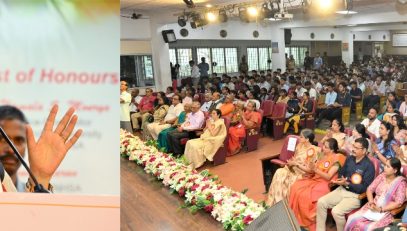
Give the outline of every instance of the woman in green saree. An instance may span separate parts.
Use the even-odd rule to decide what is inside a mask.
[[[159,133],[157,141],[158,141],[158,148],[161,149],[163,148],[164,152],[167,152],[168,145],[167,144],[167,134],[172,131],[176,129],[178,125],[182,124],[185,120],[186,119],[186,115],[191,112],[191,104],[189,103],[184,105],[184,111],[180,113],[179,117],[173,125],[172,127],[168,128],[163,130]]]

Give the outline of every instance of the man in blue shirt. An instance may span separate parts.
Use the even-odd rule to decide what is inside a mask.
[[[313,64],[314,70],[319,70],[321,67],[323,63],[323,61],[321,57],[320,58],[320,54],[318,51],[316,54],[316,58],[315,56],[314,59]]]
[[[367,155],[367,151],[369,144],[366,138],[358,138],[353,145],[353,155],[348,156],[343,167],[339,170],[338,179],[331,181],[331,183],[340,186],[333,191],[320,198],[317,203],[317,231],[324,231],[326,226],[327,209],[332,208],[332,215],[336,223],[337,231],[343,231],[346,222],[345,215],[355,209],[360,207],[360,203],[359,194],[366,192],[367,188],[372,182],[374,180],[375,174],[374,166]]]
[[[318,124],[323,120],[321,119],[327,118],[327,115],[332,112],[332,109],[334,109],[334,105],[336,101],[337,95],[337,94],[334,90],[334,84],[332,83],[328,83],[327,86],[327,92],[325,96],[325,104],[321,106],[320,105],[318,110],[317,108],[317,112],[318,118],[316,122]]]

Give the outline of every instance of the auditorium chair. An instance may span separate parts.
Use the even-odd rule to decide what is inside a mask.
[[[255,128],[250,129],[246,129],[246,134],[244,144],[244,149],[248,152],[250,152],[256,150],[258,145],[259,137],[261,126],[262,121],[263,117],[263,113],[264,113],[262,109],[257,110],[257,111],[259,114],[259,125]]]
[[[275,172],[276,172],[278,168],[284,167],[289,159],[294,155],[295,151],[293,151],[287,150],[290,138],[296,140],[296,145],[299,141],[299,136],[293,135],[287,135],[284,142],[279,154],[275,158],[269,159],[268,158],[263,161],[262,160],[263,170],[263,178],[265,186],[265,190],[268,191],[270,185]]]
[[[272,115],[268,117],[266,117],[267,121],[267,130],[272,132],[271,133],[271,134],[275,140],[281,139],[282,138],[284,134],[283,133],[285,121],[285,116],[287,108],[287,104],[285,103],[276,103],[273,108]]]
[[[307,113],[304,113],[304,118],[301,118],[300,123],[300,127],[303,128],[313,129],[312,130],[315,128],[315,115],[317,103],[315,100],[310,99],[310,100],[312,103],[313,104],[312,111]]]
[[[362,99],[356,102],[355,103],[355,108],[356,120],[362,120],[363,112],[363,97],[362,95]]]
[[[272,115],[272,113],[274,105],[274,101],[270,100],[266,100],[262,102],[260,109],[264,110],[263,111],[263,115],[261,127],[261,130],[263,134],[263,136],[265,136],[266,130],[266,124],[267,120],[266,118]]]
[[[344,126],[349,126],[350,121],[350,117],[351,107],[349,106],[344,106],[346,107],[342,107],[342,122]]]
[[[226,117],[221,117],[224,119],[226,128],[227,134],[224,141],[222,146],[220,147],[216,153],[213,158],[213,165],[216,166],[222,164],[224,164],[226,159],[227,154],[228,140],[229,131],[230,123],[230,119]]]
[[[323,94],[319,96],[318,101],[318,107],[319,107],[325,104],[325,98],[326,96],[327,95]]]

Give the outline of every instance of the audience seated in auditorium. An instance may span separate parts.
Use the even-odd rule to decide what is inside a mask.
[[[377,107],[377,109],[380,102],[380,97],[385,95],[385,89],[386,91],[385,82],[382,81],[382,77],[380,76],[379,75],[376,79],[376,81],[372,84],[367,85],[366,93],[365,94],[367,93],[363,101],[363,108],[366,109],[374,107]],[[366,110],[365,113],[366,115]]]
[[[367,128],[367,131],[374,135],[375,135],[376,138],[379,137],[379,131],[381,123],[379,119],[377,119],[377,109],[373,107],[369,109],[369,112],[367,116],[361,123],[362,124]]]
[[[192,103],[191,109],[191,113],[188,114],[186,119],[184,123],[183,123],[176,129],[172,131],[167,134],[167,138],[168,152],[176,155],[180,155],[184,153],[184,148],[181,142],[181,138],[190,138],[194,135],[192,131],[196,130],[201,128],[204,122],[205,117],[203,112],[200,109],[200,103],[196,101]]]
[[[332,138],[326,140],[323,144],[322,150],[323,152],[318,155],[316,162],[312,162],[307,166],[303,166],[303,170],[305,173],[303,178],[296,181],[294,183],[291,187],[289,197],[289,204],[295,215],[300,225],[311,231],[315,231],[316,225],[316,204],[319,198],[330,192],[329,183],[332,180],[336,179],[338,170],[342,167],[345,161],[345,156],[337,153],[339,150],[337,141]]]
[[[214,92],[212,95],[212,102],[211,106],[210,106],[208,111],[211,111],[215,109],[220,109],[221,105],[222,107],[221,96],[219,92]]]
[[[168,111],[163,120],[159,121],[154,121],[154,122],[147,125],[147,128],[149,133],[154,140],[157,140],[159,133],[165,129],[170,128],[177,120],[180,115],[184,110],[184,104],[183,106],[180,100],[180,95],[176,94],[171,98],[172,103],[170,107],[169,106]]]
[[[345,228],[348,231],[371,230],[389,225],[393,220],[393,216],[390,212],[391,210],[399,208],[405,201],[406,197],[406,183],[405,179],[401,174],[401,162],[396,158],[392,158],[387,160],[382,174],[381,174],[371,183],[366,192],[368,201],[360,210],[348,217]]]
[[[167,137],[168,133],[175,130],[185,122],[187,115],[191,112],[191,108],[192,104],[187,104],[183,105],[179,102],[180,96],[178,95],[174,95],[173,99],[173,103],[175,103],[174,100],[178,102],[177,106],[182,105],[182,110],[175,120],[174,123],[170,124],[170,127],[166,126],[167,128],[159,132],[157,140],[158,142],[158,146],[160,149],[163,148],[165,152],[168,152],[168,148]]]
[[[308,92],[304,92],[302,99],[302,101],[298,104],[299,110],[297,113],[293,113],[290,117],[288,117],[284,127],[284,134],[286,134],[288,130],[289,127],[293,127],[294,129],[294,133],[297,134],[298,134],[299,129],[299,125],[300,119],[303,119],[304,117],[304,113],[307,113],[312,111],[313,107],[313,102],[308,98],[310,97]]]
[[[404,101],[400,104],[399,111],[403,117],[404,121],[405,120],[407,119],[407,95],[404,96]]]
[[[297,180],[302,178],[305,173],[304,169],[316,160],[317,154],[321,151],[317,144],[314,140],[315,136],[311,129],[303,129],[301,132],[295,148],[295,152],[292,158],[287,161],[287,165],[285,167],[277,169],[273,177],[268,193],[267,205],[271,206],[284,199],[288,199],[289,194],[291,185]]]
[[[344,132],[345,128],[341,120],[334,119],[331,124],[331,128],[322,139],[320,143],[324,143],[324,141],[330,138],[332,138],[336,139],[338,143],[339,149],[342,149],[345,142],[346,136],[346,135]]]
[[[396,102],[388,102],[386,105],[386,109],[383,114],[378,116],[379,120],[381,120],[387,122],[391,122],[392,118],[392,116],[398,114],[398,112],[396,106]]]
[[[206,126],[202,135],[198,138],[190,140],[187,142],[185,150],[185,159],[194,169],[198,168],[204,164],[206,160],[212,161],[214,156],[219,148],[222,146],[227,134],[227,132],[224,120],[221,118],[221,112],[218,108],[210,112],[210,118],[206,122]]]
[[[342,148],[343,151],[347,153],[345,154],[351,154],[353,149],[353,145],[354,145],[356,139],[360,138],[364,138],[368,140],[369,144],[368,151],[368,153],[371,153],[371,143],[368,134],[367,135],[365,126],[359,123],[355,125],[352,131],[352,135],[346,137],[345,142]]]
[[[384,121],[382,121],[379,131],[379,136],[376,141],[372,144],[372,148],[375,159],[376,158],[381,161],[381,166],[380,168],[382,172],[384,165],[385,165],[388,158],[392,158],[396,156],[395,151],[394,153],[393,147],[396,143],[395,139],[394,138],[394,130],[393,126],[389,123]]]
[[[168,98],[164,96],[164,97],[158,99],[158,104],[154,109],[154,110],[153,114],[149,114],[149,116],[143,121],[142,122],[142,133],[145,141],[151,139],[151,135],[148,128],[147,128],[150,123],[159,123],[157,124],[163,123],[166,116],[169,108],[169,103],[170,105]]]
[[[247,106],[248,101],[254,102],[255,104],[255,106],[256,110],[260,109],[260,101],[256,98],[256,94],[252,91],[250,91],[246,93],[248,99],[247,100],[245,106]]]
[[[221,105],[220,110],[222,114],[223,117],[226,117],[230,119],[232,116],[233,110],[234,112],[235,105],[233,104],[234,100],[234,96],[230,94],[228,95],[227,95],[225,99],[223,104]]]
[[[355,81],[350,82],[350,84],[351,88],[349,92],[351,97],[351,108],[352,112],[355,112],[356,108],[356,103],[361,101],[362,99],[363,94],[360,88],[357,87],[357,82]]]
[[[355,140],[353,148],[353,153],[347,157],[345,163],[338,173],[338,179],[332,180],[331,183],[339,186],[334,190],[322,197],[318,199],[317,208],[316,226],[317,230],[326,230],[326,221],[328,209],[332,209],[331,212],[336,224],[337,231],[343,231],[346,222],[345,215],[355,209],[361,206],[361,202],[359,198],[359,194],[364,193],[369,185],[371,184],[375,176],[374,166],[367,155],[368,141],[364,138],[360,138]]]
[[[275,102],[278,103],[285,103],[285,104],[287,103],[289,99],[287,91],[285,89],[281,89],[279,92],[279,97],[277,101]]]
[[[246,106],[244,112],[242,111],[237,112],[241,115],[240,120],[236,125],[232,126],[229,129],[228,144],[228,155],[234,155],[240,152],[241,148],[241,144],[240,139],[246,136],[246,129],[251,129],[260,126],[259,121],[260,117],[258,112],[257,112],[255,107],[255,103],[251,101],[249,101]]]
[[[138,107],[138,112],[131,115],[131,120],[133,128],[134,131],[140,130],[141,126],[140,121],[145,121],[146,119],[149,115],[149,113],[153,111],[154,107],[154,102],[155,98],[152,94],[153,92],[151,88],[150,88],[145,89],[146,95],[142,98]]]
[[[208,112],[210,107],[211,107],[212,103],[212,95],[209,93],[205,93],[204,100],[204,102],[201,107],[201,111],[206,112]]]

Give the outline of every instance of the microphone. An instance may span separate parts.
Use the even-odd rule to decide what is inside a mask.
[[[36,178],[33,174],[21,155],[13,143],[7,135],[1,126],[0,127],[0,132],[8,144],[12,149],[16,156],[22,164],[29,174],[34,183],[34,192],[37,193],[50,193],[49,191],[44,188],[41,184],[39,184]],[[4,177],[4,168],[3,171],[1,171],[0,176],[2,173]],[[3,165],[0,162],[1,166]]]

